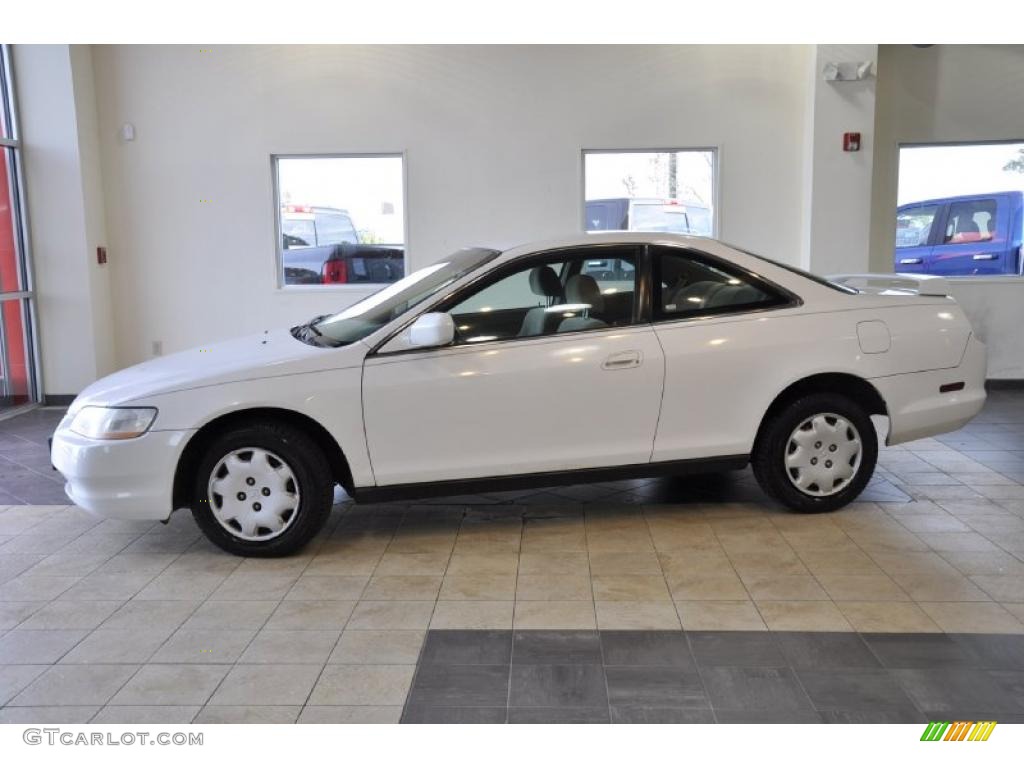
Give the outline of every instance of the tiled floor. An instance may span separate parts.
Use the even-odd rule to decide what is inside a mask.
[[[882,451],[876,477],[858,503],[826,516],[794,515],[767,502],[748,472],[686,480],[618,482],[392,505],[352,506],[342,496],[324,533],[300,556],[270,561],[234,559],[207,544],[186,512],[175,514],[169,525],[96,520],[65,503],[44,444],[61,412],[43,409],[0,424],[0,721],[384,721],[464,718],[469,710],[491,719],[847,720],[921,718],[932,712],[999,713],[1004,721],[1024,711],[1024,392],[994,392],[984,413],[961,432]],[[815,663],[802,665],[793,648]]]

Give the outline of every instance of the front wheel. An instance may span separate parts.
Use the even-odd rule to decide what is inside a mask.
[[[303,547],[324,525],[332,505],[334,484],[328,463],[319,447],[303,432],[287,424],[261,423],[236,427],[213,441],[200,462],[194,484],[192,510],[197,524],[211,541],[228,552],[241,556],[272,557],[289,555]]]
[[[753,459],[754,474],[764,491],[784,505],[799,512],[822,512],[835,510],[851,502],[861,493],[873,474],[877,458],[877,437],[869,415],[856,403],[843,395],[815,394],[797,399],[775,414],[765,426],[755,448]]]

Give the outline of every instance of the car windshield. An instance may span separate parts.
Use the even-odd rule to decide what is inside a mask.
[[[343,346],[364,338],[417,305],[433,296],[478,267],[499,255],[500,251],[479,248],[461,250],[442,260],[418,270],[338,313],[315,318],[308,323],[291,329],[295,337],[308,343],[324,346]]]

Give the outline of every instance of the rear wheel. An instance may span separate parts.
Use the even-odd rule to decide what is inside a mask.
[[[209,447],[199,465],[194,484],[192,511],[196,522],[210,540],[226,551],[236,555],[273,557],[291,554],[303,547],[322,527],[331,509],[334,483],[327,460],[317,445],[305,433],[287,424],[263,423],[236,427],[215,440]]]
[[[801,397],[780,410],[766,423],[754,452],[753,465],[755,476],[765,492],[787,507],[800,512],[823,512],[838,509],[858,497],[872,476],[877,458],[877,437],[868,412],[846,396],[822,393]]]

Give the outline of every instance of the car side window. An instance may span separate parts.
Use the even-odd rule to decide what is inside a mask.
[[[934,220],[938,210],[938,205],[928,205],[915,207],[898,212],[896,220],[896,235],[895,248],[901,248],[922,246],[928,243]]]
[[[942,244],[954,244],[991,241],[995,237],[997,204],[994,198],[953,203],[950,208]]]
[[[692,251],[676,248],[660,247],[653,249],[654,287],[654,314],[657,321],[763,309],[788,304],[790,299],[775,290],[771,286]]]
[[[467,296],[457,297],[448,309],[456,325],[456,345],[526,338],[628,325],[633,321],[637,274],[635,249],[629,247],[576,250],[562,254],[556,259],[534,259],[489,283]]]

